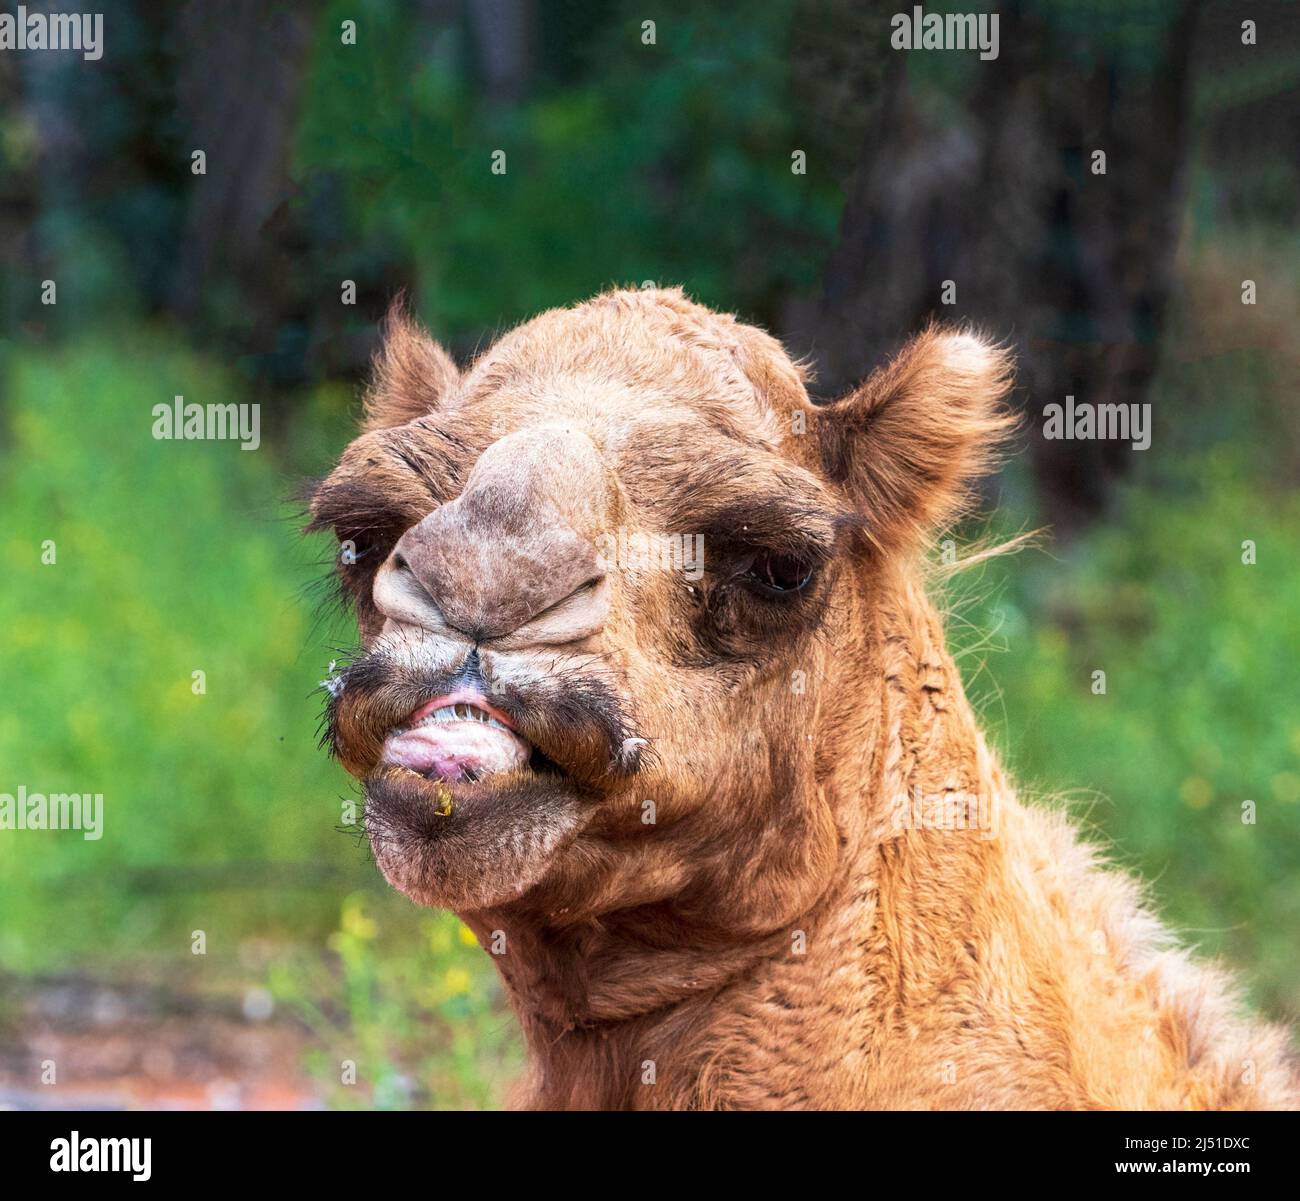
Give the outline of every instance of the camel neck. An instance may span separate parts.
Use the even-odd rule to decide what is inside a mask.
[[[835,988],[839,974],[861,972],[862,1011],[845,1018],[860,1041],[874,1011],[865,939],[887,942],[890,932],[924,939],[926,924],[897,903],[896,874],[916,871],[947,882],[941,896],[952,913],[947,929],[959,929],[966,894],[977,888],[991,852],[977,825],[989,815],[980,780],[989,778],[989,764],[933,610],[905,584],[897,596],[852,617],[876,628],[859,663],[846,658],[838,669],[854,681],[832,679],[817,709],[819,753],[802,787],[813,791],[791,810],[824,815],[824,829],[809,824],[806,845],[822,850],[788,876],[783,908],[727,910],[755,888],[736,884],[730,872],[684,897],[669,896],[567,925],[535,908],[467,917],[486,947],[504,932],[507,941],[496,961],[528,1041],[534,1072],[530,1102],[547,1106],[696,1104],[709,1083],[708,1050],[756,1013],[787,1024]],[[743,1061],[745,1048],[737,1045],[728,1054]],[[974,832],[975,838],[950,837],[953,830]],[[755,881],[760,886],[777,878],[770,873]]]

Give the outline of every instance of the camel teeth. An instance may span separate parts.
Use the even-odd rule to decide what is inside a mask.
[[[427,715],[417,723],[418,726],[463,721],[476,721],[503,730],[508,729],[502,722],[476,706],[462,702],[454,705],[441,707]],[[403,733],[406,729],[399,729],[392,733]]]

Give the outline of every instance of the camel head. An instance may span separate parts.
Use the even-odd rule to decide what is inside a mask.
[[[678,290],[613,291],[572,309],[549,311],[506,334],[465,371],[405,317],[391,318],[366,403],[364,428],[311,498],[312,525],[338,537],[340,581],[355,610],[362,645],[328,701],[328,744],[366,791],[365,828],[386,879],[419,903],[470,913],[511,905],[575,923],[642,906],[727,930],[771,931],[817,897],[840,852],[845,801],[823,784],[837,763],[860,753],[880,679],[872,613],[925,541],[957,512],[1008,420],[999,404],[1009,382],[1005,355],[970,333],[927,330],[840,402],[811,404],[801,369],[768,334],[691,302]]]

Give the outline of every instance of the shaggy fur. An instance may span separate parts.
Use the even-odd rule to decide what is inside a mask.
[[[1176,948],[1125,877],[1104,867],[1058,814],[1019,802],[977,727],[917,568],[926,543],[958,514],[1010,422],[1001,402],[1011,379],[1006,355],[972,333],[931,328],[838,404],[813,407],[800,369],[768,335],[692,303],[676,290],[614,291],[573,309],[546,313],[500,339],[463,376],[421,330],[395,317],[367,400],[365,430],[313,496],[314,521],[348,542],[340,577],[357,610],[364,651],[329,706],[330,745],[367,789],[367,825],[378,864],[416,902],[454,908],[493,955],[527,1039],[532,1066],[517,1103],[537,1107],[712,1108],[1243,1108],[1295,1106],[1298,1088],[1282,1034],[1241,1014],[1229,983]],[[379,766],[385,733],[450,684],[477,689],[513,721],[539,757],[527,768],[456,784],[453,812],[435,811],[440,785]],[[704,536],[704,577],[597,561],[588,548],[614,529]],[[800,586],[764,590],[773,573]]]

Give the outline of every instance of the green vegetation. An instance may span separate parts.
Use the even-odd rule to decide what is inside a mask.
[[[270,970],[273,993],[307,1023],[318,1043],[308,1056],[308,1066],[329,1103],[342,1108],[484,1108],[499,1104],[523,1063],[515,1023],[503,1010],[497,978],[472,933],[448,912],[426,912],[415,927],[408,921],[384,932],[371,915],[386,908],[372,897],[354,894],[344,899],[339,927],[328,939],[332,960],[326,964],[313,952],[293,954]],[[354,1083],[342,1080],[348,1060],[358,1065]]]
[[[1294,932],[1300,925],[1300,881],[1294,868],[1300,836],[1300,721],[1289,703],[1300,643],[1300,498],[1263,493],[1241,454],[1220,450],[1188,461],[1182,489],[1174,496],[1131,486],[1120,498],[1115,521],[1058,557],[1048,548],[993,561],[956,586],[970,597],[952,631],[969,693],[1026,795],[1064,801],[1091,836],[1113,845],[1113,859],[1149,880],[1158,911],[1189,942],[1243,969],[1257,1005],[1294,1019],[1300,1002],[1300,967],[1294,956]],[[1259,563],[1244,565],[1241,542],[1255,541]],[[1094,693],[1093,672],[1105,671],[1105,694]],[[1245,802],[1253,802],[1253,825],[1242,820]]]
[[[372,12],[365,38],[345,56],[336,52],[338,23],[355,12],[347,3],[321,24],[295,161],[311,213],[326,212],[348,230],[329,260],[334,277],[370,278],[396,256],[414,265],[423,315],[446,337],[470,337],[619,283],[680,282],[700,301],[752,314],[775,311],[788,293],[816,285],[835,236],[842,195],[831,170],[846,169],[844,144],[827,146],[827,122],[811,120],[792,88],[790,65],[772,47],[787,44],[795,28],[795,6],[785,0],[752,8],[743,21],[677,0],[656,11],[666,45],[649,49],[640,43],[641,9],[615,4],[584,51],[585,78],[509,106],[485,104],[464,72],[466,29],[445,29],[432,53],[411,41],[408,17],[395,8]],[[542,75],[561,69],[589,31],[563,27],[573,16],[542,23]],[[793,147],[804,149],[810,175],[791,171]],[[492,152],[506,156],[493,172]]]
[[[87,843],[78,836],[11,836],[0,842],[5,917],[0,952],[10,966],[34,966],[50,957],[73,952],[113,960],[147,949],[187,949],[191,929],[204,928],[213,944],[232,943],[244,932],[296,916],[294,875],[336,851],[341,776],[317,757],[300,754],[312,742],[315,706],[309,695],[325,666],[307,642],[311,614],[295,598],[308,579],[277,478],[263,454],[242,452],[233,442],[165,442],[152,439],[152,407],[182,393],[192,400],[235,399],[238,387],[218,370],[154,337],[114,343],[103,339],[65,350],[24,351],[9,362],[12,443],[5,457],[3,547],[9,575],[0,603],[6,637],[0,682],[11,701],[0,718],[0,761],[5,764],[6,789],[104,793],[103,841]],[[214,863],[232,865],[196,907],[187,889],[198,881],[187,872]],[[46,539],[54,541],[55,563],[42,562]],[[242,865],[268,865],[245,879]],[[279,888],[271,865],[284,865]]]

